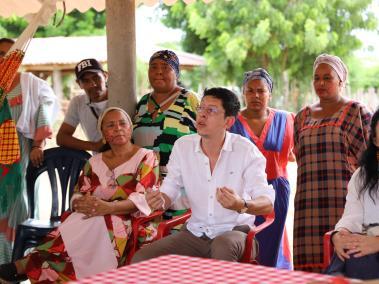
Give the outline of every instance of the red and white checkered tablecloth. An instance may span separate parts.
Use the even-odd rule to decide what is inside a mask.
[[[342,279],[320,274],[297,271],[280,270],[262,266],[209,259],[175,255],[166,255],[135,264],[123,267],[96,275],[92,277],[81,280],[75,283],[143,283],[157,283],[180,283],[184,284],[203,283],[234,283],[278,283],[282,284],[311,283],[334,283],[339,284],[348,283]]]

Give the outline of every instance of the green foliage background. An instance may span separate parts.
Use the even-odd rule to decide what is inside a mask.
[[[258,67],[264,67],[274,76],[275,84],[273,106],[296,110],[309,100],[311,91],[312,64],[317,55],[325,52],[338,55],[349,65],[351,90],[368,87],[378,87],[379,66],[364,68],[359,60],[352,53],[362,45],[353,31],[361,29],[374,31],[377,27],[377,20],[374,15],[368,8],[372,0],[237,0],[231,1],[215,0],[208,5],[199,0],[189,6],[180,0],[172,7],[160,5],[160,13],[163,17],[162,22],[169,27],[182,29],[184,34],[181,44],[183,50],[206,56],[208,68],[182,73],[181,80],[186,86],[196,91],[205,87],[219,85],[240,86],[245,71]],[[105,35],[105,12],[90,10],[85,13],[74,11],[66,15],[60,27],[52,25],[38,29],[35,37],[97,35]],[[13,17],[4,19],[0,17],[0,37],[9,37],[14,38],[20,35],[28,23],[22,18]],[[145,63],[137,62],[137,84],[140,95],[148,88]],[[57,21],[62,17],[61,13],[57,15]]]
[[[84,13],[75,10],[70,13],[65,15],[62,23],[58,26],[52,24],[45,27],[41,27],[36,31],[35,37],[69,36],[98,35],[105,35],[105,12],[98,12],[92,9]],[[15,17],[5,18],[0,17],[0,37],[6,37],[15,38],[20,35],[27,25],[27,21],[23,18],[13,16]],[[57,23],[63,16],[61,11],[58,11],[56,18]]]
[[[207,5],[200,1],[186,6],[181,0],[171,7],[161,7],[166,11],[163,21],[167,26],[184,30],[184,36],[182,44],[185,51],[206,55],[211,77],[219,84],[234,85],[240,85],[245,71],[258,67],[264,67],[272,74],[276,82],[276,94],[274,104],[285,106],[293,111],[303,104],[306,97],[302,94],[309,92],[311,79],[313,61],[319,53],[331,53],[339,56],[345,61],[351,58],[353,51],[360,47],[361,43],[352,31],[359,29],[374,30],[377,26],[377,21],[373,13],[367,10],[371,0],[306,0],[302,1],[266,0],[249,0],[225,1],[219,0]]]

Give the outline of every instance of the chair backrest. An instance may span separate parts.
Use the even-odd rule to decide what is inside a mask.
[[[44,160],[42,166],[38,167],[38,168],[29,163],[26,175],[28,201],[30,217],[34,219],[35,199],[35,184],[37,179],[42,173],[47,172],[49,177],[52,200],[52,203],[50,219],[53,221],[58,221],[61,215],[68,207],[66,200],[71,198],[80,173],[85,163],[91,156],[87,151],[77,150],[61,147],[56,147],[44,150]],[[61,190],[61,209],[59,213],[59,189]],[[40,185],[42,190],[47,190],[45,185]],[[58,177],[60,184],[60,189],[58,186]]]

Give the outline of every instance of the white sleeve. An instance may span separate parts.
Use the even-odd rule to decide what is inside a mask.
[[[178,144],[178,139],[174,144],[167,166],[168,171],[167,175],[164,179],[162,184],[160,190],[167,195],[170,199],[172,204],[180,195],[183,184],[182,173],[180,165],[181,161],[180,160],[180,148]]]
[[[45,108],[50,125],[53,125],[54,121],[55,121],[60,109],[60,107],[58,99],[53,90],[47,82],[43,80],[39,79],[39,90],[40,104],[43,104],[47,106],[49,106]]]
[[[74,97],[73,97],[70,102],[64,119],[64,123],[66,123],[70,125],[75,128],[77,127],[80,122],[79,113],[79,101],[80,97],[78,96]]]
[[[363,203],[359,198],[358,190],[361,188],[361,184],[359,176],[360,169],[355,171],[348,184],[348,193],[346,197],[346,200],[344,212],[341,218],[335,226],[335,230],[339,230],[345,228],[354,233],[362,233],[363,216],[364,212]]]
[[[52,124],[59,109],[59,104],[57,98],[48,83],[32,74],[22,72],[20,80],[22,91],[22,98],[23,102],[22,109],[20,116],[17,122],[17,130],[23,134],[26,137],[30,139],[34,139],[37,124],[36,119],[38,118],[36,114],[39,109],[41,104],[45,104],[47,106],[45,109],[48,121]]]
[[[271,202],[274,206],[275,198],[275,191],[272,186],[268,184],[267,180],[267,176],[265,171],[266,165],[266,160],[262,153],[257,149],[255,145],[253,145],[252,149],[246,153],[245,164],[245,170],[243,173],[245,192],[247,192],[252,199],[255,199],[261,196],[266,196]]]

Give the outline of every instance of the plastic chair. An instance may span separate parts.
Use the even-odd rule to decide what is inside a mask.
[[[37,246],[48,233],[59,225],[61,216],[64,211],[68,209],[70,199],[82,168],[91,155],[85,151],[77,150],[61,147],[44,150],[44,160],[42,166],[36,168],[30,162],[28,166],[26,176],[28,204],[30,218],[22,223],[17,227],[12,259],[14,261],[24,256],[26,249]],[[50,220],[45,221],[34,219],[35,200],[35,183],[38,177],[44,172],[48,173],[52,198],[52,202]],[[59,203],[59,191],[60,190],[61,199]],[[58,187],[58,177],[59,179],[60,187]],[[43,190],[48,190],[44,185]]]
[[[131,247],[128,253],[126,264],[130,264],[130,262],[135,253],[138,249],[144,245],[149,243],[155,240],[154,238],[152,241],[147,241],[140,243],[138,239],[139,235],[139,227],[144,224],[148,222],[152,221],[157,218],[163,216],[164,211],[155,211],[148,216],[142,217],[137,218],[132,220],[132,233],[130,243],[131,241]]]
[[[335,231],[330,231],[326,233],[325,233],[323,237],[323,269],[326,269],[329,265],[331,262],[331,261],[334,251],[333,242],[332,244],[331,239],[332,233]]]
[[[248,232],[245,244],[245,250],[243,255],[239,262],[246,263],[258,264],[257,259],[252,259],[252,256],[254,247],[253,247],[255,235],[262,231],[264,229],[271,225],[274,222],[275,216],[274,210],[273,212],[267,215],[264,215],[265,221],[260,225],[250,229],[250,231]],[[169,235],[172,228],[180,224],[184,224],[191,216],[191,211],[189,210],[188,212],[174,218],[160,223],[158,227],[158,231],[156,239],[157,240]],[[259,259],[259,256],[256,257]]]

